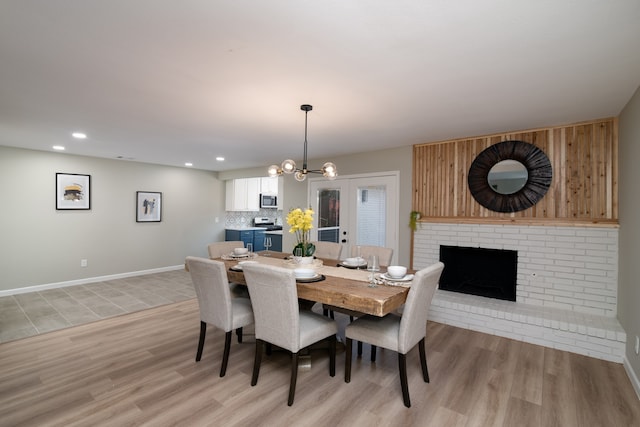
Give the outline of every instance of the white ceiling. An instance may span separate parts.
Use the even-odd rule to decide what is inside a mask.
[[[301,159],[304,136],[304,113],[299,108],[304,102],[314,105],[309,115],[309,157],[328,157],[439,140],[570,123],[618,115],[640,84],[640,0],[320,0],[0,0],[0,145],[51,151],[54,144],[64,145],[68,153],[180,166],[189,161],[197,168],[218,171],[278,163],[288,157]],[[69,133],[80,129],[90,136],[84,141],[73,140]],[[214,156],[225,156],[226,162],[216,162]]]

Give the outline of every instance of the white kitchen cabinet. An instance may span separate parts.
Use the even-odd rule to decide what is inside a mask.
[[[226,200],[225,207],[227,211],[259,211],[260,178],[243,178],[226,181]]]
[[[272,177],[265,177],[260,179],[260,193],[268,195],[278,195],[278,187],[279,177],[270,178]]]
[[[262,178],[245,178],[229,180],[226,181],[226,211],[259,211],[259,198],[260,194],[274,195],[279,196],[279,187],[282,179],[278,178],[273,178],[266,177]],[[278,208],[280,208],[280,198],[278,198]]]

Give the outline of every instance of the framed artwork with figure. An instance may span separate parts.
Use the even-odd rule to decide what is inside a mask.
[[[62,173],[56,173],[56,210],[89,210],[91,207],[91,196],[90,175]]]
[[[154,192],[136,191],[136,222],[161,222],[162,198],[162,192]]]

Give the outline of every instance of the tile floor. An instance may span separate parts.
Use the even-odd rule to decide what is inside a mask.
[[[189,274],[183,270],[172,271],[61,288],[8,296],[0,298],[0,343],[65,328],[162,305],[189,299],[196,297]]]

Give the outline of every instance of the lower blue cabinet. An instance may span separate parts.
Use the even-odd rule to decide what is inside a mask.
[[[256,252],[265,250],[264,244],[265,230],[241,230],[225,229],[225,241],[243,241],[245,248],[249,242],[253,246],[253,250]],[[269,250],[276,250],[274,246]]]

